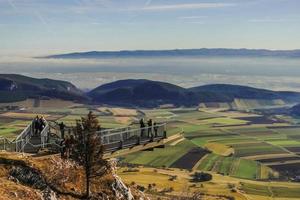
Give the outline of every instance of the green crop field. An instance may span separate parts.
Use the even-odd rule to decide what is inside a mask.
[[[169,109],[137,110],[138,115],[132,116],[123,116],[115,115],[111,112],[106,113],[99,108],[97,113],[101,127],[108,128],[124,127],[128,125],[139,126],[138,120],[142,117],[146,119],[152,119],[157,122],[168,122],[167,127],[167,135],[170,136],[180,133],[183,135],[166,144],[164,148],[154,148],[153,151],[142,151],[124,155],[119,158],[121,163],[141,165],[146,167],[138,167],[138,169],[143,169],[149,167],[153,167],[160,171],[164,167],[173,169],[167,169],[164,171],[171,171],[176,170],[186,174],[187,177],[196,171],[205,171],[217,176],[234,180],[234,184],[248,195],[258,195],[262,197],[271,197],[300,198],[300,187],[291,187],[281,180],[280,185],[276,186],[271,182],[267,182],[272,178],[277,178],[279,173],[269,167],[270,163],[254,161],[266,158],[266,159],[275,157],[284,158],[285,155],[292,156],[296,156],[284,148],[293,147],[300,147],[300,128],[273,128],[276,126],[289,126],[285,123],[280,124],[256,124],[252,121],[249,125],[247,120],[242,120],[241,117],[256,116],[257,113],[250,113],[235,111],[228,111],[207,108],[200,111],[196,108],[188,109],[184,108],[176,109]],[[44,114],[61,116],[58,122],[64,121],[67,125],[75,125],[75,120],[87,114],[91,107],[83,107],[79,107],[60,109],[50,109]],[[30,120],[19,120],[10,118],[0,119],[0,136],[13,138],[27,126]],[[193,149],[201,147],[208,149],[212,152],[204,152],[204,156],[200,158],[194,157],[193,168],[186,168],[193,171],[188,172],[182,169],[175,169],[174,164]],[[229,154],[223,154],[219,151],[214,151],[218,148],[225,151],[227,147],[231,150]],[[207,182],[203,191],[209,190],[206,187],[214,187],[211,182]],[[248,102],[247,106],[254,102]]]
[[[217,118],[205,119],[200,122],[204,124],[209,124],[226,125],[240,125],[245,124],[248,122],[244,120],[235,119],[233,118],[223,117],[219,117]]]
[[[214,154],[209,154],[202,160],[198,168],[198,170],[205,171],[212,171],[214,172],[239,178],[252,179],[262,179],[260,172],[260,168],[262,167],[260,163],[250,160],[242,159],[235,157],[227,157],[221,156]],[[273,171],[270,169],[267,170],[271,173]]]
[[[270,196],[272,195],[271,191],[270,191],[268,186],[258,185],[246,183],[241,183],[241,189],[247,193],[247,194],[251,194],[265,196]]]
[[[248,146],[238,148],[234,148],[235,150],[235,156],[242,157],[258,155],[269,154],[276,154],[285,153],[287,152],[282,149],[281,148],[269,145],[261,145],[263,146],[257,145],[259,146],[255,146],[247,147]]]
[[[271,140],[267,140],[267,142],[273,145],[284,146],[286,147],[291,146],[300,146],[300,141],[292,140],[286,140],[278,139],[275,139]]]
[[[300,196],[300,186],[296,187],[278,187],[270,186],[262,185],[246,183],[241,183],[241,189],[247,193],[250,194],[265,196],[267,196],[275,198],[299,198]]]
[[[0,126],[0,137],[5,137],[11,139],[15,139],[15,137],[21,133],[23,129],[27,127],[27,126],[30,122],[31,121],[21,120],[11,120],[7,123],[1,123]]]

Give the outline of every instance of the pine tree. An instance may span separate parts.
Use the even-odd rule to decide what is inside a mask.
[[[75,135],[74,147],[71,150],[71,158],[84,167],[86,180],[86,198],[90,198],[90,185],[93,179],[97,177],[102,176],[109,171],[110,167],[109,166],[109,162],[103,158],[104,153],[104,149],[101,140],[101,136],[97,132],[99,129],[99,122],[94,114],[91,111],[86,118],[82,118],[81,120],[77,120],[76,127],[74,131]]]

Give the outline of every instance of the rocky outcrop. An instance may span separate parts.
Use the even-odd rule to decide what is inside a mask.
[[[58,156],[46,156],[37,158],[14,153],[4,153],[0,152],[0,167],[6,170],[1,170],[0,177],[2,184],[0,188],[0,193],[9,193],[12,189],[17,194],[8,194],[13,197],[5,199],[52,200],[69,200],[84,199],[85,190],[84,171],[82,167],[71,161],[62,159]],[[131,189],[122,182],[121,178],[116,175],[116,162],[112,160],[111,164],[112,170],[107,174],[94,180],[91,189],[92,199],[102,200],[142,200],[147,199],[144,195],[134,189]],[[18,185],[17,189],[14,188]]]
[[[24,166],[13,166],[9,173],[10,177],[9,178],[14,181],[31,187],[33,188],[41,191],[41,199],[44,200],[57,200],[56,195],[56,194],[48,185],[44,179],[41,175],[41,174],[32,168]]]

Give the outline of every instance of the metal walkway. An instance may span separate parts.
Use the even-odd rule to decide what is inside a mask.
[[[147,146],[146,144],[152,143],[155,145],[148,145],[151,146],[155,146],[161,145],[160,142],[167,137],[166,132],[166,123],[162,123],[151,127],[139,128],[133,127],[131,126],[122,128],[110,129],[106,129],[95,132],[101,136],[102,145],[103,144],[105,153],[112,153],[119,150],[130,148],[141,145]],[[34,135],[33,131],[32,124],[29,124],[15,140],[10,140],[6,138],[0,137],[0,150],[20,152],[29,153],[36,153],[43,149],[49,149],[54,151],[58,151],[63,147],[60,146],[61,138],[61,134],[59,128],[57,124],[53,122],[47,122],[44,128],[39,135]],[[65,128],[65,134],[70,134],[73,132],[73,128]]]

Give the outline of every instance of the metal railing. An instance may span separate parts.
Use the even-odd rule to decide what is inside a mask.
[[[112,129],[106,129],[97,131],[98,136],[99,135],[105,150],[106,151],[112,151],[123,148],[132,147],[136,145],[143,144],[160,140],[166,137],[166,123],[162,123],[142,128],[138,128],[134,126],[125,127]],[[19,134],[15,140],[10,140],[4,137],[0,137],[0,150],[23,152],[26,145],[35,148],[42,148],[54,146],[54,147],[63,148],[58,143],[50,141],[50,133],[52,129],[56,131],[55,135],[59,136],[60,132],[58,124],[46,121],[43,129],[40,134],[40,144],[33,144],[29,141],[33,135],[34,130],[31,123]],[[74,131],[74,127],[67,127],[65,131],[67,131],[66,134],[70,134]]]
[[[11,151],[22,152],[27,143],[29,142],[32,135],[32,124],[29,124],[16,138],[15,140],[10,140],[6,138],[2,137],[0,137],[0,150]]]
[[[20,152],[23,151],[23,150],[25,146],[29,141],[32,135],[33,130],[32,127],[32,123],[30,123],[17,137],[15,141],[16,143],[16,152]]]
[[[43,130],[42,130],[40,134],[41,138],[41,144],[42,148],[45,148],[45,144],[48,143],[49,139],[50,127],[48,123],[46,121],[45,125],[46,124]]]
[[[6,138],[2,137],[0,137],[0,150],[11,151],[16,151],[16,142],[14,140],[10,140]]]
[[[158,124],[154,126],[142,128],[129,129],[118,132],[108,133],[104,134],[100,131],[102,143],[106,151],[111,151],[117,149],[121,149],[127,147],[129,147],[150,142],[152,142],[166,138],[166,123],[162,123],[164,124]]]
[[[16,138],[15,140],[10,140],[6,138],[2,137],[0,137],[0,150],[11,151],[20,152],[24,152],[24,147],[30,143],[30,139],[32,138],[34,130],[31,122]],[[49,125],[46,120],[45,122],[45,126],[41,132],[40,134],[41,138],[41,142],[40,145],[41,147],[45,147],[49,139],[49,133],[50,129]]]

